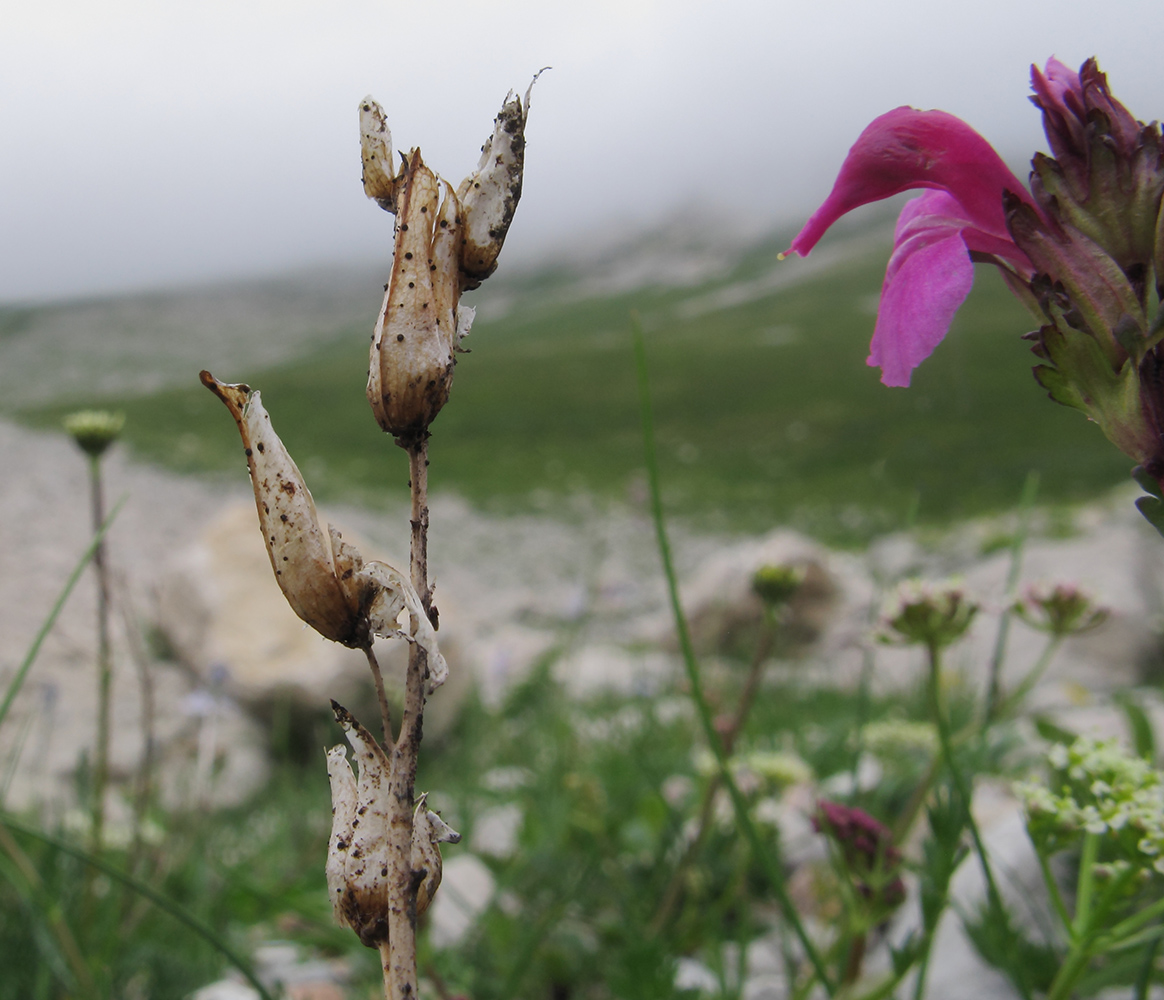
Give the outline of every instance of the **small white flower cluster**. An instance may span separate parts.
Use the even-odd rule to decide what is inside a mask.
[[[756,750],[734,757],[728,760],[732,775],[743,794],[753,794],[765,788],[779,792],[788,787],[813,780],[814,773],[810,765],[801,757],[793,752],[777,750]],[[694,754],[694,766],[696,773],[704,777],[710,777],[718,773],[719,767],[715,757],[710,751],[701,748]]]
[[[937,754],[939,745],[936,727],[932,723],[890,717],[867,722],[861,733],[862,742],[869,753],[882,760],[916,759],[920,757],[931,758]]]
[[[1080,736],[1071,745],[1055,744],[1048,753],[1048,761],[1057,773],[1058,793],[1040,783],[1019,782],[1013,788],[1025,805],[1028,829],[1035,843],[1049,852],[1070,846],[1086,833],[1107,834],[1118,854],[1137,867],[1164,873],[1164,776],[1143,759],[1131,755],[1114,740],[1100,740]]]

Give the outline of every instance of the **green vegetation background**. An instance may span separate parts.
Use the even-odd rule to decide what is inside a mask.
[[[921,523],[939,523],[1004,509],[1014,503],[1028,470],[1040,471],[1042,502],[1078,502],[1126,480],[1130,465],[1081,414],[1051,403],[1029,374],[1033,359],[1021,337],[1033,324],[990,268],[978,268],[974,290],[946,340],[916,373],[910,389],[886,389],[865,362],[888,247],[874,247],[804,281],[793,276],[810,262],[775,259],[786,242],[774,239],[755,248],[724,275],[696,287],[650,287],[626,293],[579,296],[569,273],[546,271],[506,286],[514,305],[506,315],[479,318],[458,366],[452,400],[433,426],[431,487],[454,491],[497,512],[554,508],[561,497],[579,490],[634,504],[643,493],[642,452],[628,317],[637,309],[646,328],[668,511],[716,530],[759,530],[786,522],[833,543],[856,544],[897,525],[916,501]],[[377,305],[371,292],[367,325],[275,370],[213,372],[218,377],[259,387],[272,418],[318,498],[378,503],[407,495],[404,459],[374,424],[363,395],[368,337]],[[227,473],[241,480],[242,457],[226,411],[191,375],[189,386],[113,404],[127,412],[126,436],[136,452],[179,470]],[[752,299],[698,313],[691,304],[750,286]],[[76,400],[23,416],[49,426],[80,404],[108,400]],[[790,281],[766,291],[754,287],[787,270]]]

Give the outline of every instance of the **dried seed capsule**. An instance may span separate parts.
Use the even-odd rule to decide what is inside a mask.
[[[447,678],[448,667],[437,646],[435,632],[414,588],[400,572],[384,562],[368,561],[329,524],[325,531],[303,477],[273,428],[259,393],[242,384],[223,384],[203,370],[201,381],[227,405],[239,428],[247,458],[261,528],[277,582],[295,613],[324,637],[353,648],[365,648],[374,634],[415,641],[428,654],[429,694]],[[400,630],[397,618],[407,608],[415,635]]]
[[[475,289],[496,270],[498,257],[522,192],[525,144],[524,131],[528,114],[530,91],[537,78],[536,74],[523,99],[509,94],[495,120],[495,130],[483,147],[477,170],[463,181],[457,190],[465,225],[461,257],[462,290]]]
[[[326,751],[333,804],[333,822],[326,867],[326,876],[336,922],[355,931],[364,945],[376,948],[388,941],[389,880],[392,876],[390,850],[389,760],[378,742],[346,709],[332,701],[333,710],[358,763],[358,779],[354,774],[342,744]],[[417,892],[417,916],[427,909],[440,883],[442,868],[439,843],[458,843],[461,837],[426,806],[426,795],[419,796],[414,812],[410,868],[421,879]]]
[[[426,437],[429,426],[449,398],[456,352],[474,317],[473,309],[459,306],[460,292],[477,287],[493,272],[521,193],[529,90],[523,99],[507,96],[476,170],[455,191],[424,164],[419,149],[412,149],[398,170],[392,159],[392,140],[382,108],[368,96],[359,105],[364,193],[397,217],[392,271],[372,339],[367,395],[378,424],[406,447]]]
[[[459,276],[456,251],[459,234],[457,202],[451,188],[425,165],[418,150],[413,151],[400,177],[393,269],[372,341],[367,395],[377,421],[383,430],[404,441],[421,438],[448,398],[452,380],[458,324]]]

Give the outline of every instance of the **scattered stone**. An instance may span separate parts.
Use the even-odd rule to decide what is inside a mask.
[[[170,547],[213,514],[222,496],[207,483],[177,477],[126,461],[123,449],[115,446],[103,460],[109,508],[125,495],[125,503],[106,538],[114,587],[110,821],[128,817],[133,780],[145,756],[147,732],[151,731],[156,784],[169,807],[242,802],[266,781],[267,767],[261,727],[234,706],[218,698],[207,708],[200,681],[153,649],[153,598],[159,562]],[[6,473],[0,480],[0,636],[0,692],[6,688],[90,538],[86,459],[65,435],[31,431],[0,421],[0,452]],[[92,571],[87,569],[49,634],[0,732],[0,757],[12,779],[3,804],[18,811],[43,806],[65,810],[75,805],[76,769],[95,744],[97,684],[95,658],[96,588]]]
[[[792,566],[802,572],[805,578],[787,606],[782,633],[786,655],[794,655],[817,642],[841,609],[838,602],[846,596],[837,582],[845,573],[848,558],[828,551],[801,534],[781,529],[760,538],[734,543],[719,550],[680,583],[690,633],[697,653],[727,655],[749,660],[759,639],[765,607],[753,588],[755,573],[766,566]],[[663,632],[674,649],[673,629],[664,624]]]
[[[470,853],[461,852],[444,861],[442,883],[429,911],[429,940],[435,948],[453,947],[461,941],[494,897],[496,883],[489,869],[481,859]]]
[[[253,957],[255,975],[266,989],[289,1000],[345,1000],[346,994],[343,988],[349,977],[348,967],[341,961],[326,961],[304,956],[301,948],[292,942],[277,941],[263,943],[255,949]],[[192,995],[191,1000],[260,1000],[260,994],[236,972],[231,975],[201,988]]]
[[[477,816],[474,821],[471,846],[478,853],[501,859],[509,858],[515,851],[523,817],[522,811],[518,805],[510,803],[488,809]]]

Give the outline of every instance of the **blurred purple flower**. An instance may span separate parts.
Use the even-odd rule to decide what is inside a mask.
[[[861,895],[880,906],[892,909],[905,900],[905,887],[898,873],[902,863],[902,854],[893,844],[890,829],[863,810],[822,799],[817,804],[817,811],[812,821],[816,830],[825,835],[837,845],[841,860]]]

